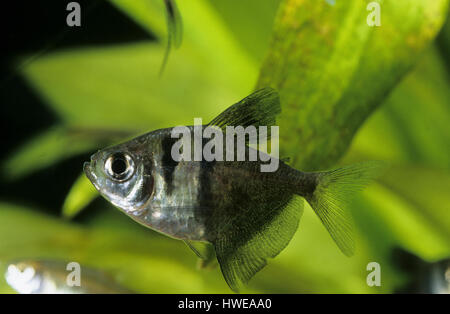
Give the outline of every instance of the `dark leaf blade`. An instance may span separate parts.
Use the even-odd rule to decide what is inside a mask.
[[[167,40],[167,44],[162,64],[160,70],[160,76],[162,75],[167,64],[172,47],[176,49],[179,48],[182,42],[183,27],[181,15],[177,6],[175,0],[164,0],[166,10],[167,28],[168,35]]]
[[[168,30],[170,33],[171,38],[174,48],[179,48],[182,42],[183,34],[183,26],[182,17],[179,9],[177,5],[175,0],[165,0],[168,17]]]

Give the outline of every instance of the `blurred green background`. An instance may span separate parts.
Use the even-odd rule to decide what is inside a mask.
[[[402,247],[428,261],[450,257],[450,116],[449,65],[450,25],[446,23],[448,0],[413,0],[381,1],[381,27],[369,27],[366,22],[368,1],[270,0],[178,0],[178,6],[183,17],[184,37],[181,48],[172,51],[164,76],[157,77],[165,50],[166,24],[163,2],[159,0],[110,0],[97,3],[80,1],[83,11],[82,28],[65,30],[65,4],[43,10],[63,31],[50,36],[49,26],[13,33],[20,49],[9,48],[1,68],[6,69],[1,88],[3,118],[7,136],[2,154],[2,172],[0,188],[0,273],[4,272],[7,261],[19,258],[62,259],[101,269],[113,275],[119,283],[137,292],[154,293],[230,293],[219,269],[198,270],[196,257],[183,242],[174,240],[140,226],[101,199],[81,172],[83,163],[96,150],[136,134],[159,128],[192,123],[194,116],[207,121],[257,88],[271,85],[280,91],[283,112],[280,118],[281,155],[291,157],[290,165],[303,170],[324,170],[342,164],[374,159],[389,161],[390,167],[385,174],[356,198],[351,207],[357,228],[357,253],[350,259],[341,253],[310,208],[306,208],[298,231],[287,248],[254,278],[243,292],[260,293],[391,293],[409,276],[391,262],[393,247]],[[368,287],[366,264],[377,261],[381,266],[382,287]],[[0,277],[0,293],[14,292]]]

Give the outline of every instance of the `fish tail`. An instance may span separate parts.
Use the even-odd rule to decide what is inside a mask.
[[[376,177],[378,176],[384,167],[384,163],[376,161],[371,161],[351,165],[325,172],[320,172],[314,173],[315,176],[316,186],[313,192],[307,194],[305,198],[326,228],[337,245],[346,256],[354,255],[355,245],[353,234],[353,223],[347,205],[357,192],[362,190],[366,186]]]

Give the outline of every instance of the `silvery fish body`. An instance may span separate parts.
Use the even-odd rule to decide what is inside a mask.
[[[277,169],[271,172],[261,172],[261,166],[271,159],[259,151],[261,158],[251,162],[249,157],[254,149],[246,145],[244,161],[194,160],[175,160],[172,151],[179,138],[173,138],[172,127],[148,133],[122,144],[101,150],[91,157],[91,162],[84,165],[85,173],[103,197],[139,223],[172,237],[183,240],[197,253],[194,244],[198,241],[212,243],[223,274],[230,287],[234,290],[247,281],[266,264],[266,260],[275,256],[287,245],[297,229],[302,212],[303,198],[309,202],[341,250],[347,255],[352,255],[354,248],[350,221],[342,201],[346,200],[369,181],[377,171],[378,165],[372,162],[354,165],[326,172],[302,172],[292,168],[280,160],[276,159]],[[277,93],[273,89],[267,88],[256,92],[231,107],[201,129],[210,126],[216,127],[226,133],[226,126],[274,126],[275,117],[281,110]],[[187,127],[193,133],[195,127]],[[224,143],[223,150],[228,149]]]

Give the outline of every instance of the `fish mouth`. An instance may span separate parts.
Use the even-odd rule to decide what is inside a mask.
[[[83,170],[85,174],[88,178],[91,182],[92,180],[91,171],[91,167],[89,162],[84,162],[83,166]]]
[[[99,189],[99,188],[97,184],[96,176],[94,175],[92,171],[91,164],[90,162],[85,162],[83,165],[83,170],[86,176],[91,182],[98,191]]]

